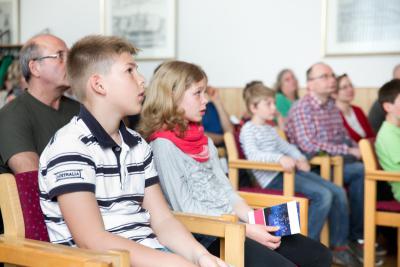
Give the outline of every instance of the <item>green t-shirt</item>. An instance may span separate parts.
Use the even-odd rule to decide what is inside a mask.
[[[400,171],[400,128],[386,121],[384,121],[377,135],[375,146],[376,153],[378,157],[380,163],[382,167],[386,171]],[[392,191],[396,200],[400,202],[400,182],[391,182]]]
[[[25,92],[0,110],[0,172],[10,172],[7,163],[11,156],[21,152],[35,152],[40,156],[50,139],[55,133],[60,128],[69,122],[73,116],[79,114],[79,103],[66,97],[61,97],[59,109],[57,110],[39,101],[27,92]]]
[[[293,103],[292,101],[283,94],[279,92],[276,95],[276,107],[282,116],[282,117],[286,118],[288,115],[288,113]]]

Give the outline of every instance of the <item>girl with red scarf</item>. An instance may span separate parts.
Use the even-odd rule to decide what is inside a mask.
[[[146,100],[141,115],[139,130],[145,138],[149,140],[153,149],[154,159],[159,175],[162,188],[165,196],[173,210],[177,211],[217,216],[228,213],[235,213],[242,222],[246,224],[245,259],[245,267],[270,266],[331,266],[331,256],[329,250],[319,243],[299,234],[283,237],[274,236],[272,232],[276,231],[277,227],[248,224],[248,213],[251,209],[238,195],[233,189],[227,177],[221,168],[215,146],[205,134],[201,122],[208,101],[206,96],[207,76],[201,68],[193,64],[179,61],[171,61],[161,65],[152,79],[146,93]],[[217,241],[203,236],[201,242],[213,252]]]

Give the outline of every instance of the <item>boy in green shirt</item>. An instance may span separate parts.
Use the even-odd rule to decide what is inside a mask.
[[[380,164],[385,171],[396,171],[400,172],[400,79],[393,79],[392,81],[388,82],[381,87],[378,94],[378,100],[386,114],[386,118],[381,127],[376,138],[375,147]],[[400,182],[390,182],[395,200],[400,201]]]

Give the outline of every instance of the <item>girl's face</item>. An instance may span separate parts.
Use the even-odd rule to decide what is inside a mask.
[[[178,105],[179,109],[184,111],[185,115],[185,119],[191,122],[200,122],[206,110],[206,105],[208,101],[206,94],[206,88],[207,86],[206,79],[203,78],[201,81],[194,83],[185,91],[181,101]]]
[[[296,91],[298,87],[298,83],[296,78],[292,72],[291,71],[287,71],[282,75],[281,82],[281,88],[283,92],[292,93],[293,93]]]
[[[349,78],[347,77],[343,77],[340,81],[338,87],[339,87],[338,90],[336,98],[339,101],[347,103],[351,103],[353,101],[355,93],[354,90],[353,86]]]

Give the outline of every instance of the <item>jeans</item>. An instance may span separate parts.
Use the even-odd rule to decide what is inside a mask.
[[[355,162],[351,163],[345,163],[343,169],[344,182],[348,189],[348,194],[350,205],[350,240],[363,239],[363,233],[364,211],[364,167],[363,163],[359,162]]]
[[[329,181],[325,180],[316,173],[310,172],[296,171],[295,178],[295,191],[304,195],[310,200],[308,219],[309,231],[309,237],[315,240],[319,240],[320,234],[323,226],[327,218],[329,218],[330,236],[330,245],[334,247],[339,246],[346,245],[349,234],[349,212],[347,199],[345,191],[340,187]],[[281,173],[276,176],[266,188],[277,189],[281,190],[283,187],[283,173]]]

